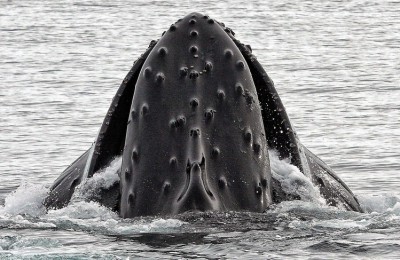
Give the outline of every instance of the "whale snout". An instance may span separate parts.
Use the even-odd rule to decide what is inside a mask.
[[[205,161],[204,156],[201,162],[196,162],[192,163],[188,160],[186,171],[186,184],[176,202],[175,209],[175,213],[180,213],[188,211],[206,211],[221,210],[219,201],[214,195],[210,188],[208,184],[208,178],[205,165]]]
[[[165,215],[191,211],[220,211],[241,209],[255,211],[263,211],[271,202],[270,190],[265,189],[262,194],[256,194],[255,187],[263,179],[270,179],[267,144],[260,106],[257,97],[256,89],[248,63],[223,26],[207,16],[196,13],[192,13],[176,23],[162,36],[144,62],[135,84],[135,91],[132,101],[129,122],[127,126],[123,158],[122,169],[130,173],[128,178],[121,178],[121,197],[120,210],[123,217],[160,214]],[[246,130],[251,133],[251,137],[243,138]]]

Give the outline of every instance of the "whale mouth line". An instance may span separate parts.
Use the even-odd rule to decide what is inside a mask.
[[[186,174],[185,187],[181,193],[177,200],[177,202],[181,202],[180,201],[188,191],[190,182],[190,171],[191,167],[189,159],[188,159],[186,167]]]

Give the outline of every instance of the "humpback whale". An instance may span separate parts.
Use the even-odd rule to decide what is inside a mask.
[[[275,149],[280,159],[287,159],[318,187],[323,198],[332,206],[340,205],[349,210],[362,212],[358,200],[342,180],[320,159],[301,144],[272,81],[252,52],[251,47],[237,40],[233,31],[222,23],[199,13],[191,13],[170,26],[159,40],[151,42],[148,48],[136,61],[118,89],[92,147],[71,164],[52,185],[44,203],[47,208],[60,208],[68,205],[77,186],[108,166],[114,158],[122,156],[122,163],[118,172],[119,180],[111,187],[101,190],[95,200],[116,211],[124,218],[149,215],[170,215],[190,211],[243,211],[264,212],[271,204],[300,198],[284,191],[278,180],[272,178],[268,152]]]

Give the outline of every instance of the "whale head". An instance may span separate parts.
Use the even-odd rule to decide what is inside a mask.
[[[266,138],[256,89],[248,66],[239,49],[220,24],[207,16],[193,12],[169,27],[152,50],[143,65],[136,83],[127,127],[120,178],[120,213],[124,218],[141,215],[173,214],[191,210],[198,211],[215,210],[219,211],[238,210],[263,211],[272,202],[270,190],[270,173]]]

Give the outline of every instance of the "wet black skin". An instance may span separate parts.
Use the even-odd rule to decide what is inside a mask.
[[[119,173],[120,181],[109,189],[101,191],[99,202],[117,211],[124,218],[146,215],[170,215],[188,211],[247,211],[264,212],[269,205],[285,200],[298,199],[283,192],[278,182],[272,178],[269,164],[268,149],[276,149],[281,158],[287,158],[318,186],[330,205],[344,205],[348,210],[362,211],[356,198],[348,188],[325,163],[300,144],[272,81],[251,52],[250,46],[241,44],[230,29],[210,18],[198,13],[192,13],[172,25],[157,42],[152,42],[146,52],[137,60],[118,90],[100,131],[93,150],[89,150],[63,172],[53,185],[45,202],[46,207],[60,208],[68,204],[76,186],[85,178],[90,178],[96,171],[107,166],[114,157],[122,155],[122,165]]]

